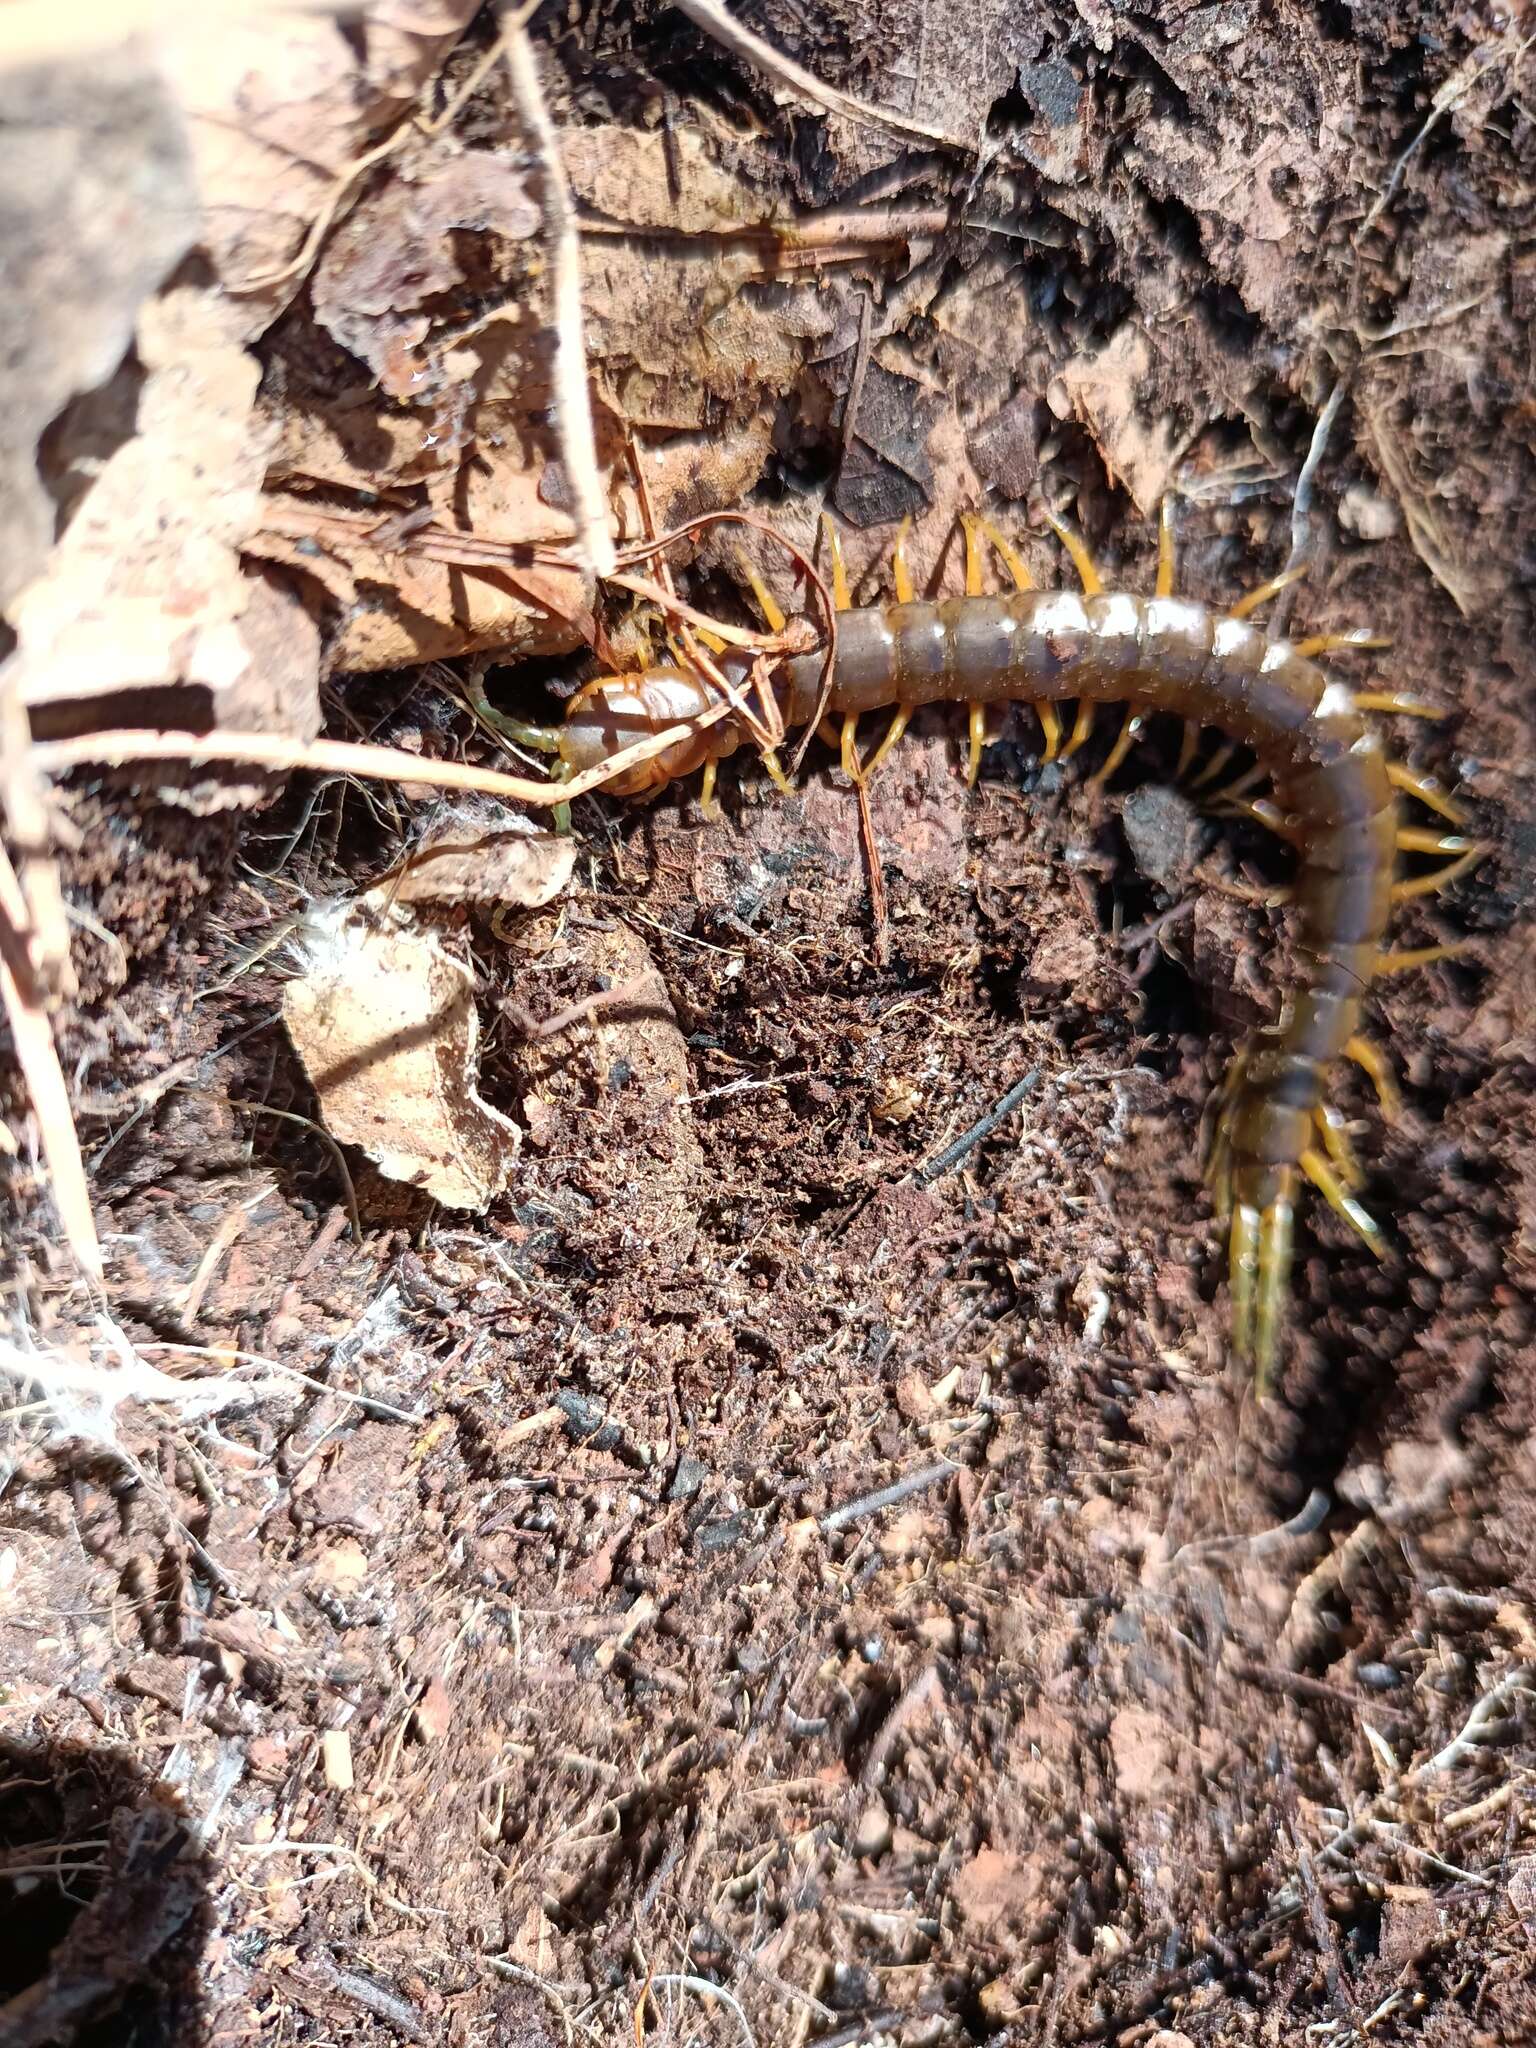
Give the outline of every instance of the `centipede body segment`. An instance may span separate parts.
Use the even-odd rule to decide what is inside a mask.
[[[1229,613],[1174,594],[1171,532],[1165,518],[1155,594],[1105,590],[1081,540],[1057,526],[1081,574],[1082,592],[1032,589],[1006,540],[977,519],[966,521],[966,594],[927,601],[917,598],[898,543],[894,605],[851,608],[836,547],[832,581],[840,617],[823,730],[854,778],[871,774],[920,706],[953,702],[969,709],[969,780],[976,779],[991,706],[1024,703],[1038,711],[1047,757],[1067,758],[1085,742],[1100,706],[1123,706],[1122,725],[1097,780],[1115,771],[1149,715],[1170,714],[1186,723],[1185,769],[1203,728],[1216,728],[1223,742],[1200,780],[1214,782],[1238,747],[1252,750],[1257,767],[1220,792],[1228,807],[1256,815],[1296,848],[1296,976],[1279,1018],[1236,1055],[1208,1120],[1206,1170],[1218,1212],[1228,1229],[1233,1348],[1267,1386],[1278,1360],[1298,1188],[1309,1180],[1379,1255],[1384,1236],[1356,1197],[1361,1176],[1327,1092],[1331,1068],[1347,1057],[1363,1065],[1390,1108],[1390,1071],[1360,1033],[1364,997],[1380,971],[1438,956],[1436,947],[1394,959],[1382,949],[1395,899],[1441,886],[1474,863],[1482,850],[1456,833],[1404,829],[1399,799],[1411,794],[1451,826],[1464,823],[1459,807],[1438,785],[1389,760],[1373,712],[1428,713],[1431,707],[1385,690],[1359,694],[1318,664],[1338,647],[1374,644],[1368,635],[1321,636],[1299,642],[1270,638],[1249,616],[1288,579],[1261,587]],[[716,685],[678,665],[595,680],[573,698],[557,742],[569,773],[598,764],[640,736],[693,720],[717,701]],[[744,730],[729,718],[693,733],[610,785],[616,795],[642,795],[702,767],[712,793],[715,764],[742,745]],[[783,727],[802,726],[816,714],[824,661],[818,650],[784,659],[774,681]],[[1019,587],[1005,595],[982,594],[978,529],[996,544]],[[1446,867],[1402,883],[1395,878],[1399,850],[1444,853]],[[887,712],[888,728],[868,761],[858,755],[858,720]],[[748,660],[731,653],[721,663],[734,685],[746,682]],[[1273,784],[1265,799],[1249,795],[1262,770]]]

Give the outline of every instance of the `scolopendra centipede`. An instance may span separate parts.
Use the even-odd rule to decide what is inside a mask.
[[[1087,740],[1099,704],[1124,705],[1122,725],[1096,781],[1115,771],[1148,715],[1169,712],[1185,720],[1184,770],[1205,727],[1217,727],[1227,743],[1199,780],[1207,783],[1239,746],[1251,750],[1256,764],[1223,793],[1296,850],[1297,977],[1278,1018],[1235,1055],[1209,1121],[1205,1172],[1228,1237],[1233,1347],[1264,1390],[1274,1378],[1291,1259],[1294,1203],[1301,1181],[1310,1181],[1380,1257],[1384,1234],[1356,1197],[1362,1177],[1326,1089],[1329,1067],[1347,1057],[1366,1070],[1388,1115],[1395,1095],[1386,1060],[1359,1032],[1364,997],[1375,977],[1453,952],[1451,947],[1382,951],[1393,903],[1439,889],[1467,870],[1485,850],[1458,833],[1404,827],[1398,797],[1410,794],[1455,828],[1467,821],[1439,783],[1389,759],[1370,713],[1437,716],[1432,707],[1394,691],[1356,691],[1318,667],[1318,658],[1343,648],[1383,646],[1365,632],[1272,639],[1249,620],[1291,577],[1260,586],[1228,612],[1174,594],[1173,531],[1164,506],[1155,595],[1106,590],[1081,538],[1047,515],[1078,569],[1083,593],[1035,590],[1007,539],[979,517],[965,518],[965,595],[928,602],[917,599],[900,540],[895,554],[895,605],[854,609],[830,524],[837,633],[829,676],[820,650],[785,657],[773,682],[780,731],[817,717],[852,780],[867,780],[923,704],[960,701],[969,707],[969,782],[978,776],[990,705],[1023,702],[1039,715],[1046,759],[1067,758]],[[569,775],[598,765],[644,735],[716,717],[608,784],[616,795],[643,796],[701,767],[710,804],[718,762],[742,744],[744,721],[721,717],[718,682],[674,665],[589,682],[571,699],[563,725],[548,736]],[[999,551],[1018,587],[1006,597],[982,594],[981,535]],[[870,758],[858,754],[858,719],[879,709],[893,714]],[[1396,879],[1399,851],[1447,855],[1447,864],[1429,873]],[[752,659],[722,649],[719,666],[733,692],[747,687]],[[775,631],[785,626],[780,609],[754,577],[754,589]],[[1078,703],[1066,741],[1059,704]],[[1272,795],[1249,794],[1267,773]]]

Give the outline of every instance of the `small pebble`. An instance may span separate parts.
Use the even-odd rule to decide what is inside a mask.
[[[1377,1691],[1387,1691],[1397,1688],[1402,1682],[1402,1676],[1393,1666],[1379,1662],[1370,1662],[1358,1667],[1357,1676],[1360,1683],[1369,1689]]]
[[[877,1802],[867,1808],[858,1821],[853,1840],[854,1853],[861,1858],[876,1859],[889,1849],[892,1838],[892,1823],[884,1805]]]

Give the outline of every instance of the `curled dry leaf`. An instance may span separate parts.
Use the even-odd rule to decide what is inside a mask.
[[[516,1127],[477,1094],[479,1024],[470,973],[404,910],[385,911],[376,903],[330,907],[313,915],[303,933],[307,969],[284,988],[283,1021],[319,1098],[322,1119],[333,1136],[361,1148],[387,1176],[419,1187],[445,1206],[479,1211],[507,1185],[520,1137]]]
[[[318,634],[296,601],[243,572],[239,552],[257,518],[265,453],[251,420],[259,367],[240,342],[224,302],[211,293],[185,286],[147,305],[138,328],[138,354],[147,374],[138,402],[139,431],[108,458],[40,573],[12,605],[21,696],[30,708],[171,684],[205,692],[213,720],[228,727],[309,738],[318,730]]]
[[[356,44],[335,20],[268,9],[261,19],[222,22],[218,33],[168,38],[165,65],[185,109],[203,209],[202,244],[222,282],[244,294],[240,313],[248,337],[261,332],[302,285],[302,271],[291,267],[312,225],[331,203],[348,168],[402,116],[480,6],[478,0],[371,0],[354,31],[367,56],[360,64]]]

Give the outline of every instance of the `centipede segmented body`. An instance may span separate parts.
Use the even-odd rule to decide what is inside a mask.
[[[898,541],[893,605],[852,609],[831,529],[838,628],[823,729],[856,779],[871,774],[921,705],[955,702],[969,707],[970,781],[976,780],[991,705],[1023,703],[1039,714],[1047,759],[1071,754],[1088,736],[1097,706],[1123,705],[1122,727],[1097,779],[1114,772],[1148,715],[1166,713],[1186,721],[1185,768],[1203,727],[1217,728],[1226,743],[1220,761],[1247,747],[1256,764],[1224,791],[1228,806],[1257,816],[1296,848],[1296,977],[1277,1020],[1235,1055],[1209,1121],[1205,1172],[1228,1232],[1233,1349],[1267,1387],[1276,1369],[1291,1260],[1294,1206],[1301,1183],[1310,1181],[1380,1256],[1385,1236],[1355,1196],[1362,1177],[1329,1096],[1330,1069],[1349,1058],[1367,1070],[1388,1115],[1395,1097],[1389,1066],[1360,1031],[1364,998],[1377,976],[1457,949],[1435,946],[1391,955],[1382,948],[1394,903],[1444,887],[1484,852],[1458,833],[1405,828],[1398,799],[1409,793],[1454,827],[1467,821],[1440,785],[1389,758],[1372,712],[1435,716],[1431,707],[1395,692],[1356,692],[1317,659],[1341,648],[1384,645],[1363,632],[1290,640],[1267,637],[1249,616],[1290,578],[1275,579],[1228,612],[1173,594],[1173,541],[1165,510],[1155,595],[1106,590],[1081,540],[1052,519],[1080,574],[1083,592],[1035,590],[1006,539],[981,519],[966,519],[966,595],[919,601]],[[716,684],[677,665],[597,679],[574,696],[556,736],[567,774],[598,765],[644,735],[689,724],[720,703]],[[745,728],[732,716],[692,732],[610,784],[616,795],[644,795],[701,767],[711,796],[717,762],[741,746]],[[802,726],[815,716],[824,678],[822,652],[786,657],[773,681],[783,727]],[[978,533],[987,536],[1008,564],[1018,588],[1005,596],[983,595]],[[881,742],[866,761],[857,754],[858,719],[880,710],[893,714]],[[1396,873],[1400,850],[1447,855],[1442,868],[1401,880]],[[720,662],[733,687],[746,684],[750,663],[729,653]],[[755,583],[772,626],[784,625],[774,601]],[[1066,744],[1060,705],[1077,704]],[[1265,773],[1273,786],[1266,798],[1249,794]]]

